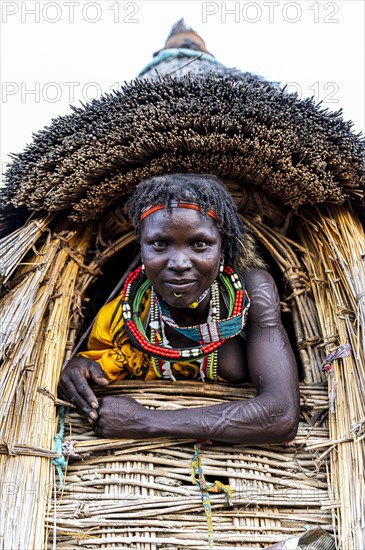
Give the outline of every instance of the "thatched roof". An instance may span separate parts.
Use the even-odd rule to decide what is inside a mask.
[[[348,197],[363,200],[365,178],[364,139],[351,132],[352,123],[343,121],[341,114],[322,109],[310,99],[301,100],[269,83],[253,78],[238,79],[210,74],[201,76],[187,76],[179,79],[168,76],[151,81],[137,80],[80,108],[72,107],[72,114],[54,119],[50,125],[34,136],[34,141],[20,154],[16,156],[6,174],[7,186],[0,197],[0,221],[14,209],[25,207],[27,211],[52,211],[69,210],[71,219],[81,222],[98,217],[128,194],[140,180],[149,176],[180,171],[211,173],[262,189],[281,203],[293,207],[327,201],[341,203]]]

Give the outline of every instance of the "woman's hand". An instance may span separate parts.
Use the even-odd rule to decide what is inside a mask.
[[[105,386],[109,384],[108,380],[105,376],[98,363],[81,356],[77,356],[70,361],[61,373],[58,389],[58,393],[60,397],[74,404],[77,410],[80,414],[88,419],[90,423],[98,418],[97,410],[99,405],[96,397],[89,385],[89,380],[100,386]]]
[[[98,418],[94,424],[94,430],[97,435],[106,438],[138,438],[149,437],[148,428],[148,417],[154,412],[148,410],[132,398],[128,396],[121,397],[104,397],[99,400]]]

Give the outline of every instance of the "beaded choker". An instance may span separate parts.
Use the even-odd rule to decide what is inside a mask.
[[[196,309],[198,306],[205,298],[208,294],[209,293],[209,289],[205,290],[203,293],[198,299],[188,306],[191,309]],[[176,296],[176,293],[173,294]]]
[[[219,310],[219,288],[217,280],[212,284],[211,295],[216,297],[211,300],[211,312],[206,323],[190,327],[179,327],[174,321],[169,313],[166,305],[161,299],[151,300],[151,338],[147,336],[140,317],[140,308],[143,296],[151,284],[140,266],[129,274],[125,282],[122,293],[122,311],[125,329],[131,341],[132,345],[156,359],[168,363],[189,361],[203,358],[211,354],[221,346],[226,340],[239,334],[244,328],[250,303],[249,297],[243,287],[240,277],[232,268],[225,266],[223,272],[219,274],[218,279],[226,290],[229,298],[228,316],[225,320],[217,318],[217,307]],[[199,343],[197,346],[185,348],[172,348],[164,344],[162,335],[163,323],[167,324],[178,332]],[[154,314],[152,308],[157,308]]]

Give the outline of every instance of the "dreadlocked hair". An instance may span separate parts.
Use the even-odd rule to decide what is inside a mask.
[[[256,267],[265,268],[264,263],[256,252],[254,240],[247,227],[243,225],[238,213],[236,205],[224,184],[218,177],[208,174],[184,173],[177,173],[152,177],[140,182],[127,203],[126,207],[130,218],[136,232],[137,240],[140,240],[142,222],[141,215],[146,209],[158,205],[164,205],[167,211],[171,211],[171,202],[176,200],[194,203],[198,204],[203,214],[210,210],[214,211],[218,218],[216,222],[222,238],[222,248],[225,263],[236,269],[243,271]]]

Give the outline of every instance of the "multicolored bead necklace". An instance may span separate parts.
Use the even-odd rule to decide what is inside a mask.
[[[151,332],[151,340],[154,344],[157,340],[161,346],[172,348],[171,347],[165,333],[165,323],[162,316],[162,304],[165,310],[167,307],[164,301],[156,295],[152,287],[151,294],[151,304],[150,308],[151,318],[150,324]],[[217,380],[218,350],[216,350],[211,353],[202,357],[188,359],[188,361],[193,360],[195,364],[199,365],[200,379],[204,382],[208,372],[208,378],[212,380]],[[219,295],[219,288],[216,280],[208,291],[211,291],[211,296],[210,305],[207,322],[211,322],[216,319],[219,319],[220,310]],[[152,356],[151,360],[156,376],[176,380],[171,369],[172,364],[168,361],[162,361]],[[203,294],[207,295],[207,291]]]
[[[209,378],[216,379],[217,373],[217,356],[215,352],[226,340],[239,334],[244,328],[250,303],[249,297],[243,287],[240,277],[232,268],[225,266],[222,273],[219,273],[218,279],[226,291],[229,299],[227,319],[219,319],[219,297],[220,291],[218,281],[214,282],[211,288],[211,296],[210,311],[207,322],[200,325],[185,327],[178,326],[172,318],[163,300],[155,295],[151,301],[150,309],[151,319],[151,335],[150,340],[147,336],[140,317],[140,308],[143,296],[151,286],[141,266],[129,274],[125,282],[122,293],[122,314],[124,319],[126,331],[131,341],[132,345],[151,356],[157,376],[173,378],[170,363],[204,359],[201,371],[201,377],[205,376],[205,371],[209,372]],[[167,344],[167,340],[164,334],[164,323],[188,338],[199,343],[196,347],[172,348]]]

